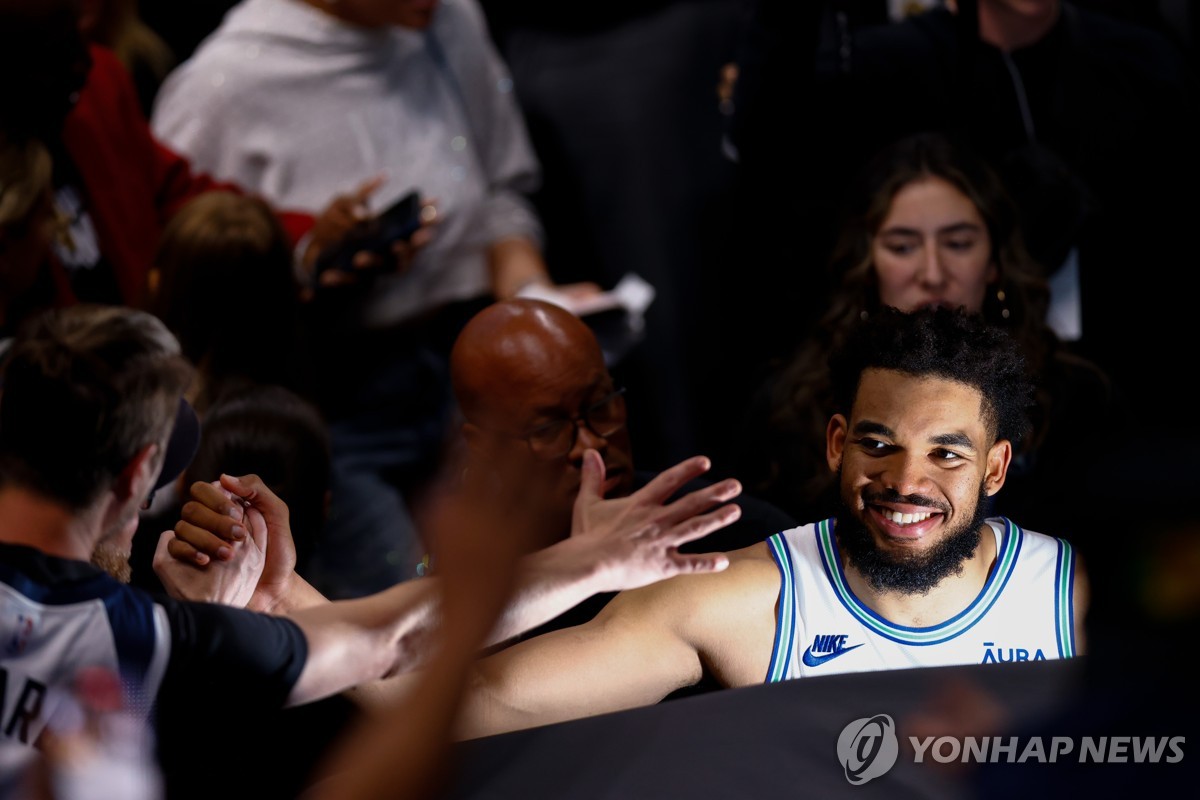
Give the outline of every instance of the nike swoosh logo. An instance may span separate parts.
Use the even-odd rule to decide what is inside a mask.
[[[820,665],[839,656],[843,655],[864,645],[860,644],[848,647],[841,650],[818,655],[813,653],[810,646],[804,653],[802,657],[802,661],[806,666],[815,667]]]

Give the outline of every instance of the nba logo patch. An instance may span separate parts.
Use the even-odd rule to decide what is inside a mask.
[[[27,611],[18,611],[5,627],[9,630],[5,645],[5,655],[12,657],[20,655],[25,649],[39,621]]]

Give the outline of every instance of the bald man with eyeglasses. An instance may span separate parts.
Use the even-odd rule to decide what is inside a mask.
[[[625,389],[613,382],[594,332],[581,318],[558,306],[534,299],[515,299],[492,304],[475,315],[460,332],[450,357],[451,378],[462,419],[463,440],[473,463],[519,461],[531,487],[536,485],[546,499],[540,529],[527,540],[545,548],[569,536],[586,450],[597,450],[605,466],[602,490],[605,498],[625,497],[646,484],[656,473],[635,470],[625,400]],[[730,525],[680,548],[689,552],[729,551],[754,544],[796,524],[788,515],[766,502],[741,494],[735,499],[742,516]],[[593,597],[526,636],[587,621],[612,598],[611,593]],[[697,488],[703,479],[697,479],[680,490],[680,495]]]

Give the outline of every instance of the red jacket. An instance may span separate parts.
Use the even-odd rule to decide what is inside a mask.
[[[159,143],[152,135],[127,72],[110,50],[92,45],[93,64],[76,105],[67,118],[62,140],[79,173],[84,202],[91,216],[104,257],[112,267],[124,302],[133,306],[141,306],[146,281],[164,225],[187,201],[206,191],[217,189],[243,191],[238,187],[192,171],[187,160]],[[315,222],[309,214],[281,212],[280,217],[294,244]],[[52,265],[61,303],[75,302],[61,264]]]

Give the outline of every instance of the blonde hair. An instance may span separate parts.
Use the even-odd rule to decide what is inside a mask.
[[[0,229],[26,220],[51,185],[52,163],[49,153],[39,141],[31,140],[21,143],[10,141],[0,134]]]
[[[173,216],[162,232],[154,267],[161,276],[156,290],[146,298],[147,307],[164,321],[179,340],[184,355],[201,369],[194,405],[202,412],[226,379],[248,379],[264,383],[289,383],[290,362],[298,333],[299,289],[293,276],[291,248],[286,231],[270,206],[262,198],[215,189],[192,198]],[[247,305],[246,313],[214,318],[226,308],[231,290]],[[245,342],[255,342],[262,358],[246,359]]]

